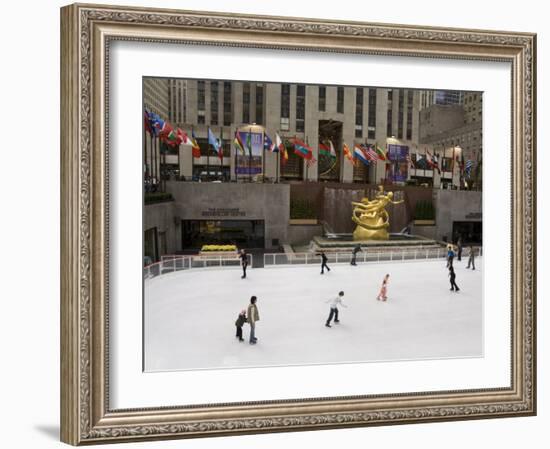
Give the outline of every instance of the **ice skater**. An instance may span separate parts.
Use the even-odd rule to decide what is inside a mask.
[[[387,287],[389,280],[390,275],[386,274],[384,278],[382,283],[381,288],[377,297],[377,300],[386,301],[387,301]]]
[[[252,295],[248,308],[247,313],[247,319],[250,326],[250,334],[249,343],[252,345],[256,344],[258,339],[255,336],[255,328],[256,322],[260,320],[257,305],[256,307],[257,297]]]
[[[358,252],[362,252],[360,244],[358,244],[353,248],[352,252],[352,256],[350,264],[353,266],[356,266],[356,260]]]
[[[327,300],[326,303],[330,303],[330,311],[329,316],[325,324],[326,327],[332,327],[330,324],[334,316],[334,323],[339,323],[338,312],[338,306],[347,307],[343,302],[344,291],[340,291],[338,295],[334,298]]]
[[[241,251],[239,257],[241,260],[241,264],[243,272],[243,275],[241,276],[241,280],[242,279],[246,278],[246,271],[248,264],[248,255],[244,249],[241,249]]]
[[[469,249],[469,253],[468,264],[466,268],[469,269],[471,265],[473,271],[474,269],[475,271],[475,250],[472,244]]]
[[[330,269],[327,264],[328,259],[325,253],[323,252],[320,253],[321,257],[321,273],[319,274],[324,274],[324,269],[326,268],[330,273]]]
[[[244,324],[247,320],[246,314],[246,310],[243,309],[239,314],[236,321],[235,320],[236,332],[236,338],[238,338],[240,342],[244,341],[243,337],[243,333],[242,329]]]
[[[455,281],[456,275],[453,267],[451,265],[449,268],[449,274],[451,287],[450,290],[455,292],[455,288],[457,293],[460,290],[458,286]]]
[[[450,269],[453,265],[453,261],[455,253],[452,244],[449,244],[447,248],[447,263],[446,267]]]
[[[462,238],[460,235],[457,242],[457,260],[460,261],[461,261],[463,246]]]

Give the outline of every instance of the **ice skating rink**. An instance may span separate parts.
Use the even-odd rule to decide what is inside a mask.
[[[374,263],[352,266],[345,264],[332,264],[332,271],[321,276],[318,266],[285,266],[249,269],[247,279],[242,280],[240,268],[192,270],[163,275],[145,282],[144,315],[144,351],[146,371],[156,371],[380,361],[435,358],[478,357],[483,355],[482,258],[477,258],[475,271],[465,269],[467,259],[454,263],[460,293],[451,292],[444,260]],[[235,339],[235,321],[240,310],[247,308],[251,294],[257,296],[260,319],[256,327],[257,345],[248,345],[249,325],[243,327],[245,343]],[[329,313],[329,305],[324,302],[339,292],[344,289],[347,308],[340,308],[340,323],[328,328],[324,325]],[[387,303],[375,300],[385,273],[390,273]]]

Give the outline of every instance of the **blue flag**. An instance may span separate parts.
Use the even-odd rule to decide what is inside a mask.
[[[149,119],[152,130],[154,135],[158,136],[160,132],[163,128],[165,124],[164,120],[157,114],[153,112],[149,112]]]
[[[270,138],[267,134],[268,133],[264,133],[264,148],[265,150],[273,152],[278,151],[278,149],[274,147],[272,140]]]

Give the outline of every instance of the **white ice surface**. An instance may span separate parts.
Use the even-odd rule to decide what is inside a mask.
[[[345,264],[334,264],[331,272],[320,275],[318,266],[291,266],[249,269],[247,279],[240,279],[241,271],[236,268],[193,270],[164,275],[145,282],[144,314],[144,366],[146,371],[249,367],[469,357],[483,357],[482,258],[477,258],[475,271],[467,270],[465,260],[454,262],[460,293],[450,292],[444,260],[377,263],[364,264],[355,267]],[[257,346],[248,345],[249,326],[244,324],[245,342],[240,343],[235,337],[235,321],[240,310],[247,308],[251,294],[257,296],[260,319],[256,326]],[[340,308],[340,324],[324,327],[329,311],[328,299],[340,291],[344,289],[347,308]],[[375,300],[385,273],[390,273],[387,303]]]

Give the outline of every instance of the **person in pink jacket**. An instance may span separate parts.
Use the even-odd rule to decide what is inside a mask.
[[[387,286],[389,279],[390,274],[386,274],[383,280],[383,282],[379,293],[377,297],[377,300],[387,301]]]

